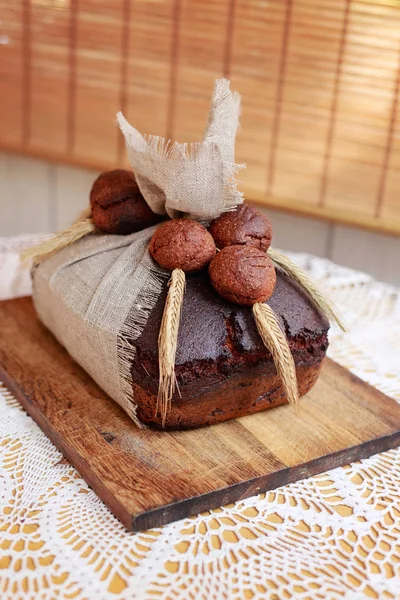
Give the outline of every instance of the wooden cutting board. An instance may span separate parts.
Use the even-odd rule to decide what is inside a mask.
[[[302,400],[298,415],[288,405],[251,416],[206,428],[182,432],[160,432],[149,430],[138,430],[119,406],[109,399],[38,321],[30,298],[0,302],[0,378],[15,395],[26,410],[128,529],[137,531],[157,526],[275,488],[400,445],[400,405],[360,380],[332,361],[327,359],[315,388]]]

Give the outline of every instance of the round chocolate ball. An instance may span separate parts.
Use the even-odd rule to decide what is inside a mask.
[[[132,172],[122,169],[118,169],[101,173],[94,182],[90,193],[91,215],[93,223],[98,230],[107,233],[125,235],[144,229],[160,221],[163,217],[154,213],[150,208],[142,195]]]
[[[205,267],[216,254],[216,248],[213,238],[204,226],[197,222],[192,220],[182,218],[174,220],[167,221],[158,228],[151,239],[149,250],[154,260],[163,268],[171,271],[177,268],[181,269],[187,273],[198,271]]]
[[[209,230],[215,241],[218,248],[222,248],[233,245],[245,245],[257,248],[264,251],[268,250],[271,243],[272,233],[272,227],[268,218],[253,207],[246,204],[242,204],[234,210],[224,213],[210,225]]]
[[[276,281],[275,269],[271,260],[265,252],[253,247],[242,245],[234,245],[223,248],[213,259],[209,267],[209,274],[212,286],[224,299],[237,304],[250,306],[258,302],[264,302],[272,295]]]

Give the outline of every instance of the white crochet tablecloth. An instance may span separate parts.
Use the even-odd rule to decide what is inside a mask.
[[[0,600],[38,599],[121,600],[135,599],[192,600],[275,599],[400,599],[400,450],[393,450],[301,482],[139,535],[128,533],[28,416],[5,388],[0,386]],[[400,401],[400,291],[378,282],[368,275],[342,268],[328,261],[304,255],[292,255],[330,295],[346,319],[350,332],[344,336],[334,331],[331,336],[329,355],[363,379]],[[0,299],[29,293],[29,277],[17,269],[16,249],[27,242],[26,237],[0,240]]]

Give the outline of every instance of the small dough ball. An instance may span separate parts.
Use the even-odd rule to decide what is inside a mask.
[[[149,250],[154,260],[163,268],[171,271],[177,268],[181,269],[187,273],[198,271],[205,267],[216,254],[216,249],[214,241],[211,235],[203,225],[195,221],[182,218],[165,222],[155,232],[151,240]]]
[[[236,245],[223,248],[214,258],[209,267],[209,274],[212,286],[224,299],[237,304],[250,306],[258,302],[263,303],[272,295],[276,282],[276,274],[272,261],[264,251],[246,245]]]
[[[246,204],[242,204],[234,210],[224,213],[211,224],[209,230],[215,241],[217,247],[221,249],[227,246],[234,245],[245,245],[258,248],[264,251],[268,250],[271,243],[272,233],[272,227],[268,218],[256,209]]]
[[[90,194],[90,200],[93,222],[97,229],[105,233],[125,235],[144,229],[160,221],[163,217],[154,213],[146,202],[140,191],[134,176],[129,170],[117,169],[101,173],[94,182]]]

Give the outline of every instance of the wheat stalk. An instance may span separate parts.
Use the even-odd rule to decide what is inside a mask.
[[[330,301],[322,293],[315,284],[304,272],[304,271],[286,256],[275,250],[269,247],[268,254],[273,262],[280,267],[305,290],[310,297],[317,305],[329,321],[334,322],[339,326],[342,331],[346,331],[346,328],[342,319]]]
[[[259,334],[264,344],[271,353],[277,372],[281,380],[289,403],[296,406],[299,400],[299,395],[295,365],[293,357],[286,338],[280,327],[278,320],[273,310],[266,304],[257,303],[253,305],[253,313]]]
[[[168,410],[171,405],[171,400],[177,385],[175,374],[175,361],[177,346],[177,342],[181,312],[185,287],[185,273],[180,269],[176,269],[172,272],[158,339],[159,363],[159,385],[156,410],[156,417],[160,410],[162,421],[162,425],[164,428]]]
[[[72,244],[87,235],[94,233],[96,230],[91,218],[84,218],[76,222],[67,229],[58,233],[53,237],[44,241],[37,245],[26,249],[20,253],[21,262],[25,264],[35,263],[55,253]]]

